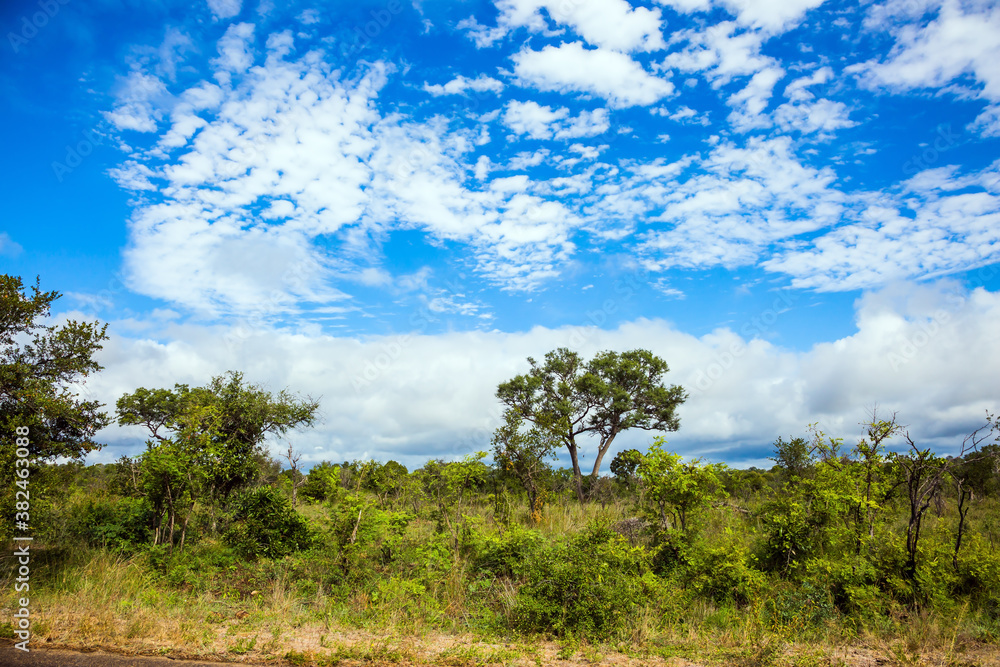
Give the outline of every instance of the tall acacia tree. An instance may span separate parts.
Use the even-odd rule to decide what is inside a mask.
[[[59,325],[44,324],[50,314],[51,304],[61,296],[57,291],[41,291],[39,280],[27,292],[20,277],[0,274],[0,440],[5,446],[0,448],[0,512],[7,517],[12,516],[8,510],[13,497],[15,428],[28,428],[28,448],[31,458],[37,461],[58,457],[79,458],[101,446],[92,439],[97,431],[111,422],[98,401],[82,399],[74,386],[102,368],[93,357],[107,338],[105,325],[98,322],[67,321]],[[9,521],[1,521],[0,536],[8,530]]]
[[[564,445],[570,454],[578,499],[584,501],[578,435],[597,436],[597,449],[591,475],[597,477],[604,456],[619,433],[632,428],[657,431],[675,431],[680,425],[675,409],[688,397],[681,386],[663,384],[663,377],[669,370],[667,363],[647,350],[637,349],[619,353],[611,351],[600,352],[586,364],[577,353],[566,348],[559,348],[546,354],[542,365],[529,357],[530,371],[498,385],[497,396],[506,406],[515,409],[527,420],[548,431]]]

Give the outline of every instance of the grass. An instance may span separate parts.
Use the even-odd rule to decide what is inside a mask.
[[[419,549],[439,538],[448,541],[448,556],[412,561],[432,563],[422,571],[395,571],[374,581],[347,587],[323,579],[327,561],[310,562],[305,556],[250,564],[234,562],[210,539],[189,546],[188,562],[173,576],[153,566],[145,555],[118,556],[99,550],[61,550],[38,543],[33,552],[32,596],[33,642],[55,646],[115,648],[124,652],[248,660],[279,660],[298,665],[374,664],[481,665],[550,665],[565,662],[589,664],[697,664],[745,667],[823,667],[863,665],[968,667],[998,665],[996,643],[984,643],[998,622],[964,603],[946,611],[890,616],[880,625],[851,626],[835,616],[806,626],[799,620],[777,623],[762,603],[742,607],[683,596],[679,588],[666,590],[671,611],[647,605],[630,618],[627,635],[605,645],[577,639],[511,635],[489,619],[503,618],[515,608],[518,592],[510,579],[478,579],[469,556],[462,554],[463,529],[490,530],[491,505],[485,503],[461,508],[471,519],[454,523],[444,537],[436,536],[436,522],[426,518],[413,519],[398,549]],[[547,507],[539,530],[549,539],[571,535],[596,517],[613,521],[632,516],[628,504],[588,505],[559,501]],[[9,618],[15,602],[10,556],[0,561],[0,613]],[[712,513],[706,530],[718,535],[731,534],[740,521],[735,513],[722,508]],[[320,506],[302,506],[300,511],[316,525],[329,524],[328,515]],[[0,622],[0,638],[13,630]]]

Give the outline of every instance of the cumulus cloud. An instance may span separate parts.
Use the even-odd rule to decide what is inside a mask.
[[[214,17],[218,20],[231,18],[239,14],[242,8],[242,0],[207,0],[208,6]]]
[[[807,12],[823,4],[823,0],[785,0],[781,2],[763,2],[756,0],[717,0],[715,4],[722,7],[735,17],[740,24],[763,30],[775,34],[785,31],[799,23]],[[681,13],[706,12],[711,8],[713,0],[656,0],[660,4],[669,6]]]
[[[919,5],[919,10],[899,21],[899,14],[887,14],[874,7],[867,23],[870,30],[888,29],[895,39],[895,45],[885,60],[873,60],[854,66],[848,70],[861,74],[862,82],[870,87],[901,91],[923,88],[950,89],[960,94],[977,96],[994,103],[1000,102],[1000,70],[996,67],[1000,54],[1000,42],[995,38],[1000,30],[1000,8],[991,3],[963,3],[952,0],[945,0],[933,20],[922,21],[927,8]],[[978,123],[989,137],[994,125],[986,119]],[[971,77],[977,84],[971,90],[962,85],[962,77]]]
[[[832,186],[836,176],[829,168],[817,169],[804,165],[794,155],[788,138],[765,139],[753,138],[742,146],[726,142],[716,146],[708,156],[699,160],[689,157],[673,163],[638,167],[614,189],[598,190],[601,200],[594,205],[604,218],[642,216],[650,226],[641,248],[650,262],[659,268],[676,267],[701,268],[719,265],[731,267],[755,263],[768,246],[778,240],[821,229],[838,221],[847,202],[845,195]]]
[[[920,445],[953,452],[964,434],[982,424],[985,409],[996,411],[995,379],[1000,367],[994,332],[1000,328],[1000,295],[979,289],[968,292],[948,282],[922,286],[901,284],[861,296],[856,305],[856,333],[797,352],[764,339],[768,329],[790,309],[802,307],[799,293],[776,294],[766,308],[746,321],[697,337],[682,333],[663,320],[636,320],[609,331],[591,327],[581,312],[581,326],[538,327],[522,332],[414,333],[356,339],[259,327],[212,327],[159,321],[153,329],[160,337],[115,335],[99,356],[106,369],[87,383],[87,394],[109,404],[138,385],[165,388],[179,381],[197,385],[231,368],[243,369],[247,379],[277,391],[285,387],[320,399],[320,425],[288,437],[309,463],[359,458],[396,459],[413,468],[432,457],[457,458],[487,447],[502,412],[494,395],[496,384],[528,369],[526,359],[565,345],[588,358],[600,350],[646,348],[663,357],[672,368],[666,380],[684,386],[691,396],[680,410],[681,430],[667,435],[671,448],[691,456],[705,455],[735,463],[762,463],[775,437],[804,434],[807,424],[817,421],[829,433],[850,439],[859,436],[866,411],[876,404],[886,413],[896,410]],[[110,461],[124,453],[141,451],[142,433],[111,427],[99,435],[112,445],[94,457]],[[652,434],[630,431],[622,436],[617,448],[648,447]],[[977,360],[971,365],[954,363],[956,358]],[[273,443],[276,452],[286,445]]]
[[[774,119],[777,125],[786,132],[795,131],[805,134],[817,134],[823,137],[830,137],[836,130],[853,127],[857,124],[849,118],[849,110],[843,102],[836,102],[826,99],[821,99],[814,102],[808,102],[795,104],[787,103],[780,106],[774,111]]]
[[[160,78],[139,70],[133,70],[119,82],[115,104],[112,110],[104,113],[105,118],[120,130],[148,133],[157,131],[157,122],[162,119],[165,109],[169,104],[169,95],[165,84]]]
[[[503,83],[490,77],[481,75],[473,80],[460,75],[444,84],[424,84],[424,90],[432,95],[437,96],[462,94],[467,91],[480,92],[489,92],[498,93],[502,91],[504,87]]]
[[[737,21],[744,25],[760,28],[771,33],[777,33],[784,32],[798,23],[808,11],[821,5],[824,0],[783,0],[779,2],[761,2],[757,0],[723,0],[722,5],[737,17]]]
[[[153,149],[137,152],[112,174],[121,185],[150,196],[133,214],[125,264],[130,288],[206,313],[241,312],[249,309],[294,312],[302,301],[326,303],[347,298],[335,281],[379,261],[377,238],[393,228],[423,229],[430,237],[466,243],[484,275],[510,289],[531,289],[557,273],[574,248],[568,237],[580,218],[562,205],[537,195],[471,188],[467,182],[488,172],[467,165],[466,158],[479,142],[474,130],[453,130],[442,117],[421,123],[379,114],[373,101],[389,76],[387,67],[376,63],[362,76],[348,81],[312,55],[298,61],[286,60],[293,44],[285,32],[268,38],[265,62],[253,68],[253,25],[235,24],[220,39],[214,73],[217,84],[204,80],[175,95],[169,126]],[[609,127],[606,110],[565,114],[547,132],[555,139],[570,139],[598,134]],[[461,81],[456,87],[494,88],[491,78]]]
[[[542,12],[558,25],[568,26],[591,45],[622,51],[649,51],[661,49],[665,46],[661,33],[661,16],[659,10],[631,6],[624,0],[589,0],[585,2],[565,2],[561,0],[499,0],[496,5],[500,11],[496,28],[486,28],[473,19],[465,22],[459,27],[465,28],[480,47],[491,46],[517,28],[526,28],[535,33],[552,33],[551,27]]]
[[[591,111],[583,111],[575,117],[570,115],[569,109],[562,107],[554,110],[548,106],[543,106],[533,101],[522,102],[512,101],[507,104],[503,117],[503,123],[516,134],[529,136],[534,139],[569,139],[597,135],[609,130],[608,112],[604,109],[598,109]]]
[[[998,163],[989,169],[969,177],[954,176],[952,169],[936,169],[918,173],[908,184],[908,191],[899,199],[875,196],[852,223],[839,226],[814,240],[811,247],[793,246],[763,263],[763,267],[792,276],[794,285],[826,291],[866,288],[909,277],[933,277],[1000,261],[1000,197]],[[913,213],[905,216],[901,211],[904,201]]]
[[[515,73],[523,84],[540,90],[567,93],[575,92],[593,95],[603,98],[613,107],[647,106],[674,92],[673,84],[669,81],[655,76],[645,71],[640,64],[623,53],[602,49],[586,49],[579,41],[555,46],[547,46],[539,51],[525,49],[514,55]]]

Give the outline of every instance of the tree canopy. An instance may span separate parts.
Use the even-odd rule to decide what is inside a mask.
[[[586,364],[577,353],[566,348],[559,348],[546,354],[544,364],[528,357],[531,370],[499,385],[496,395],[507,406],[514,409],[527,420],[552,433],[567,449],[570,455],[579,499],[583,499],[578,435],[595,435],[598,441],[591,475],[597,476],[604,456],[619,433],[632,428],[660,431],[675,431],[680,425],[675,409],[688,397],[681,386],[663,384],[663,377],[669,370],[667,363],[646,349],[636,349],[620,353],[611,351],[600,352]]]
[[[30,434],[28,449],[33,457],[47,459],[58,457],[78,458],[101,446],[92,440],[96,432],[111,423],[100,402],[81,398],[73,386],[103,369],[93,357],[107,339],[105,323],[69,320],[60,326],[41,323],[50,315],[51,304],[61,296],[57,291],[41,291],[39,281],[27,293],[20,277],[1,275],[0,280],[0,436],[13,442],[15,427],[28,427]]]
[[[206,497],[225,500],[235,491],[248,486],[256,480],[262,459],[267,457],[262,445],[268,434],[281,435],[297,426],[313,424],[318,402],[309,398],[300,399],[285,391],[275,395],[257,386],[244,384],[242,373],[231,372],[213,378],[207,386],[192,388],[185,384],[176,384],[173,389],[139,389],[121,397],[116,404],[119,424],[145,426],[151,436],[140,462],[143,490],[152,501],[157,518],[166,513],[166,522],[159,520],[156,529],[157,541],[173,544],[175,525],[180,521],[180,542],[183,546],[188,521],[198,499]]]
[[[26,447],[33,463],[64,457],[79,460],[88,452],[102,447],[93,439],[97,431],[111,423],[100,402],[79,396],[77,385],[102,368],[94,358],[106,338],[106,326],[98,322],[82,322],[71,320],[59,325],[44,323],[50,315],[51,304],[61,296],[57,291],[41,291],[39,280],[27,291],[20,277],[0,274],[0,441],[14,444],[18,428],[27,429]],[[0,512],[6,517],[13,517],[15,466],[15,448],[4,446],[0,451]],[[0,538],[9,530],[10,521],[2,521],[0,525]],[[35,491],[41,490],[36,479]]]

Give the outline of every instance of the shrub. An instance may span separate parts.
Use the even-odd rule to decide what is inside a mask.
[[[743,549],[735,545],[709,548],[691,548],[686,555],[689,586],[699,594],[717,602],[732,601],[743,606],[757,597],[766,584],[766,576],[752,566],[754,558]]]
[[[524,565],[526,580],[520,591],[512,614],[511,623],[516,630],[527,632],[546,632],[561,636],[570,635],[595,639],[608,639],[624,633],[642,605],[649,601],[656,586],[656,578],[649,569],[648,556],[643,548],[630,546],[627,540],[615,532],[605,523],[592,523],[582,532],[566,541],[558,542],[538,552]]]
[[[336,560],[340,582],[359,583],[374,575],[379,567],[386,567],[398,557],[402,547],[402,539],[411,518],[407,513],[385,511],[363,497],[346,495],[331,508],[331,526],[327,548],[337,552]]]
[[[543,541],[541,534],[537,531],[514,525],[510,529],[497,534],[485,537],[473,559],[474,567],[480,571],[503,577],[520,578],[525,574],[526,565],[540,552]]]
[[[807,503],[791,498],[781,498],[765,503],[759,514],[762,538],[756,551],[763,570],[774,572],[791,573],[798,571],[804,561],[817,552],[823,541],[823,528],[822,521],[813,516]]]
[[[237,497],[233,507],[231,521],[223,535],[223,541],[237,551],[242,558],[253,559],[258,557],[279,558],[309,546],[312,541],[312,535],[304,519],[291,508],[288,499],[268,485],[244,492]]]
[[[793,633],[819,626],[836,616],[836,611],[826,591],[807,581],[800,585],[788,586],[780,589],[765,602],[765,609],[771,623],[789,633]]]
[[[152,510],[147,499],[124,497],[110,497],[88,501],[69,517],[69,533],[84,540],[90,547],[101,547],[116,551],[129,552],[151,541]]]

